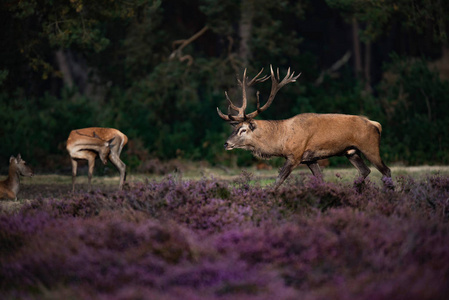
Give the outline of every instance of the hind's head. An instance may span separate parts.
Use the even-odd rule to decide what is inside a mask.
[[[17,157],[11,156],[10,159],[10,168],[14,168],[14,169],[18,174],[22,176],[31,177],[33,176],[33,172],[31,168],[25,164],[27,163],[22,159],[20,154],[18,154]]]

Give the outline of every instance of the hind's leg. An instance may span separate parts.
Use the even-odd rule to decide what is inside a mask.
[[[88,156],[87,154],[88,166],[88,191],[90,192],[92,188],[91,185],[91,180],[92,180],[95,163],[95,159],[97,155],[95,152],[92,152],[90,150]]]
[[[121,190],[123,189],[124,183],[126,179],[126,166],[124,162],[120,159],[118,155],[116,155],[112,150],[111,153],[109,156],[110,161],[114,164],[119,171],[120,175],[120,179],[119,188]]]
[[[77,168],[78,162],[74,159],[72,157],[71,161],[72,165],[72,192],[74,192],[75,188],[75,183],[77,172]]]

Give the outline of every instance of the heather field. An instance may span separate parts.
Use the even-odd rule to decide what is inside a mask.
[[[296,171],[278,191],[274,192],[270,187],[277,170],[261,172],[255,170],[221,171],[205,169],[196,174],[187,172],[155,177],[140,175],[130,175],[125,191],[117,191],[118,178],[95,177],[93,193],[85,192],[83,175],[79,179],[81,191],[71,194],[69,176],[43,175],[24,180],[19,202],[0,201],[0,294],[2,299],[315,299],[447,299],[449,292],[449,175],[447,168],[427,168],[418,169],[393,168],[394,189],[385,188],[376,169],[365,184],[353,179],[356,172],[351,169],[325,170],[325,181],[318,180],[303,170]]]

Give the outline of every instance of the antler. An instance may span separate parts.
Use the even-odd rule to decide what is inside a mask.
[[[237,78],[238,83],[242,88],[242,106],[238,107],[239,106],[234,105],[229,97],[227,92],[225,92],[226,98],[229,104],[228,107],[228,115],[223,114],[219,108],[217,107],[218,114],[223,120],[228,121],[232,121],[241,122],[247,119],[247,117],[245,113],[246,107],[248,103],[246,92],[246,88],[247,88],[258,82],[263,82],[270,77],[267,75],[261,78],[258,78],[263,71],[263,67],[261,71],[248,82],[248,78],[246,75],[246,68],[243,72],[243,76],[242,80]],[[236,111],[238,115],[232,115],[232,110]]]
[[[217,106],[217,111],[220,117],[226,121],[232,121],[241,122],[256,117],[259,113],[264,111],[270,106],[274,99],[277,93],[282,87],[291,82],[295,82],[301,73],[294,77],[294,73],[295,72],[291,73],[289,68],[285,77],[280,82],[279,69],[278,67],[277,72],[277,80],[272,67],[270,64],[271,76],[267,75],[261,78],[258,78],[263,71],[263,68],[251,81],[247,83],[246,69],[244,70],[243,79],[241,82],[238,78],[239,85],[242,87],[242,106],[240,107],[235,106],[229,98],[227,92],[225,92],[226,98],[229,102],[228,111],[228,115],[223,114]],[[257,100],[257,106],[256,111],[249,114],[244,114],[247,106],[247,99],[246,88],[256,83],[265,81],[271,77],[272,81],[272,86],[270,95],[266,103],[260,108],[259,94],[258,90],[256,94]],[[231,114],[232,110],[236,111],[239,113],[235,116]]]
[[[257,110],[247,115],[248,118],[254,118],[260,113],[266,110],[272,103],[278,91],[284,86],[289,83],[294,82],[298,79],[301,74],[300,72],[297,76],[294,76],[294,71],[292,74],[289,67],[286,76],[280,82],[279,68],[277,68],[277,79],[276,79],[272,66],[270,65],[272,85],[270,95],[266,103],[260,108],[259,93],[257,92]]]

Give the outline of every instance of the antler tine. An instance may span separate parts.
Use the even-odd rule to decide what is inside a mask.
[[[247,115],[248,118],[252,118],[256,117],[259,113],[265,111],[272,103],[278,91],[285,85],[291,82],[295,82],[296,80],[301,74],[294,76],[294,71],[292,74],[290,68],[288,70],[286,75],[282,80],[281,82],[280,78],[279,69],[278,67],[276,73],[276,76],[273,70],[272,65],[270,65],[272,84],[270,95],[267,101],[263,106],[259,108],[260,104],[259,103],[259,95],[257,95],[257,110]],[[277,74],[277,79],[276,77]]]
[[[242,85],[242,105],[240,109],[239,110],[239,117],[241,116],[243,117],[245,113],[244,113],[246,109],[247,105],[247,96],[246,91],[247,83],[246,85],[247,79],[247,75],[246,77],[247,71],[246,67],[244,70],[242,81],[241,83]]]
[[[290,77],[290,75],[291,71],[290,66],[287,71],[287,73],[283,80],[284,80],[289,77]]]
[[[242,86],[243,90],[243,95],[242,106],[238,107],[234,104],[233,104],[228,95],[227,91],[225,91],[225,95],[228,102],[228,113],[227,115],[223,114],[219,108],[217,106],[217,112],[221,118],[225,120],[226,121],[238,121],[246,119],[245,110],[247,105],[246,90],[246,68],[243,75],[243,79],[241,81],[238,77],[237,80],[240,86]],[[231,110],[231,109],[237,112],[238,112],[237,116],[233,116]]]
[[[225,95],[228,102],[230,108],[231,108],[235,111],[239,111],[239,107],[235,106],[230,99],[227,93],[227,91],[225,91]]]
[[[273,80],[276,81],[276,79],[271,63],[270,66],[271,76],[270,76],[272,80],[273,82]],[[277,68],[277,75],[279,81],[279,68]]]
[[[225,120],[226,121],[235,121],[240,119],[240,108],[234,105],[230,99],[226,91],[225,90],[225,95],[228,102],[228,113],[227,115],[221,112],[221,111],[217,106],[217,112],[221,118]],[[236,116],[236,117],[232,115],[231,109],[235,111],[239,112],[238,116]]]
[[[291,82],[295,82],[301,74],[301,73],[295,76],[295,72],[292,72],[289,66],[287,73],[283,79],[280,79],[279,68],[276,69],[276,76],[271,64],[270,67],[271,75],[268,75],[258,78],[262,73],[264,69],[262,67],[261,71],[248,82],[247,74],[247,70],[245,67],[242,80],[237,78],[238,83],[242,88],[242,104],[240,108],[234,105],[225,91],[226,98],[229,104],[228,109],[228,115],[223,114],[217,106],[217,112],[221,118],[227,121],[234,121],[241,122],[247,119],[251,119],[257,116],[261,112],[265,111],[272,103],[278,91],[285,85]],[[257,106],[255,111],[249,114],[244,113],[247,107],[247,88],[255,83],[267,81],[268,77],[272,79],[272,85],[270,95],[266,103],[260,108],[260,94],[258,90],[256,93]],[[238,112],[237,116],[232,115],[232,110]]]
[[[260,93],[258,90],[256,93],[257,104],[256,102],[257,107],[256,105],[256,111],[259,111],[260,109],[260,98],[259,100]]]
[[[227,121],[231,121],[230,117],[228,116],[230,115],[227,115],[223,114],[219,108],[217,106],[217,112],[220,117],[224,120]]]
[[[264,70],[264,68],[262,68],[257,75],[253,77],[253,78],[247,85],[247,86],[251,86],[255,83],[263,82],[267,80],[270,77],[267,75],[263,76],[265,77],[259,78],[258,78]]]
[[[300,73],[296,76],[294,76],[295,72],[291,72],[290,67],[289,67],[286,75],[283,79],[279,84],[279,85],[278,89],[282,88],[285,85],[292,82],[296,82],[297,78],[302,74]]]

